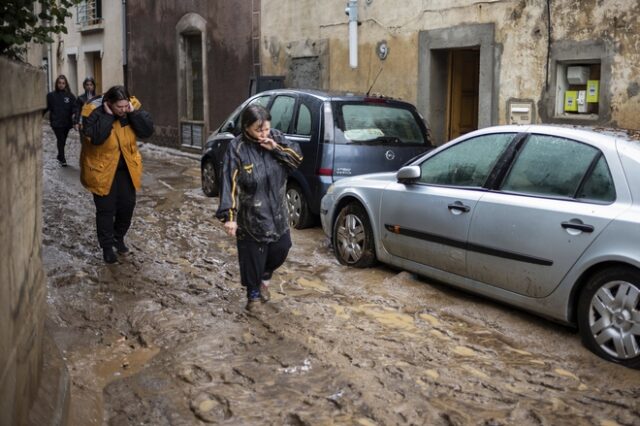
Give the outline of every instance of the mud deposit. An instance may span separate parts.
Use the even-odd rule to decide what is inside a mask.
[[[235,244],[213,217],[218,199],[202,196],[198,160],[147,144],[141,147],[146,170],[128,242],[133,252],[114,265],[104,265],[95,235],[94,204],[79,182],[77,135],[72,133],[67,150],[70,167],[60,169],[55,160],[55,141],[49,127],[44,128],[44,262],[48,278],[49,325],[67,362],[72,380],[71,425],[362,425],[640,425],[640,373],[602,361],[583,348],[575,331],[501,305],[437,285],[415,275],[382,267],[360,270],[341,267],[333,256],[320,228],[293,232],[294,248],[272,282],[272,299],[261,312],[246,314],[237,265]]]

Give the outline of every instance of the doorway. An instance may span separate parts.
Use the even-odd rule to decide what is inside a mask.
[[[479,67],[480,53],[478,49],[457,49],[448,51],[449,75],[449,81],[447,117],[447,139],[450,140],[469,132],[478,129],[479,74]]]
[[[418,109],[426,119],[430,127],[434,143],[438,145],[446,142],[456,136],[474,129],[487,127],[498,123],[497,93],[500,59],[501,53],[496,47],[494,36],[494,24],[470,24],[432,30],[420,31],[419,37],[418,92]]]
[[[95,86],[96,94],[103,94],[102,69],[102,59],[100,51],[92,51],[90,52],[86,52],[85,56],[86,66],[86,74],[82,77],[83,81],[85,77],[93,77],[95,81]]]

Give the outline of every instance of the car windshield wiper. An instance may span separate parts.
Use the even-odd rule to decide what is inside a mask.
[[[391,144],[400,144],[403,142],[398,137],[392,136],[380,136],[375,138],[370,139],[358,140],[353,140],[352,143],[367,144],[374,144],[378,145]]]

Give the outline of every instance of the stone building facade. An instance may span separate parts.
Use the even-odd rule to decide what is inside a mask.
[[[124,80],[127,55],[125,48],[126,32],[126,23],[124,17],[127,2],[92,0],[83,0],[69,10],[73,15],[65,20],[67,32],[53,36],[54,42],[50,45],[46,54],[49,70],[48,74],[49,84],[49,90],[53,90],[55,80],[59,74],[65,75],[69,81],[72,92],[77,96],[83,93],[82,81],[87,77],[93,77],[96,81],[97,93],[102,93],[113,85],[124,84]]]
[[[348,24],[344,0],[262,0],[260,52],[263,74],[283,75],[287,86],[378,93],[414,102],[432,127],[434,139],[439,143],[476,128],[509,123],[563,123],[639,129],[640,99],[640,3],[634,0],[556,0],[552,1],[512,0],[408,0],[401,2],[386,0],[351,0],[357,11],[357,67],[350,67]]]

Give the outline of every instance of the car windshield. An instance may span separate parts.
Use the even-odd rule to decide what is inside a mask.
[[[343,104],[339,110],[338,126],[343,132],[348,143],[389,144],[426,144],[425,136],[418,122],[418,117],[411,110],[396,106],[385,104]]]

